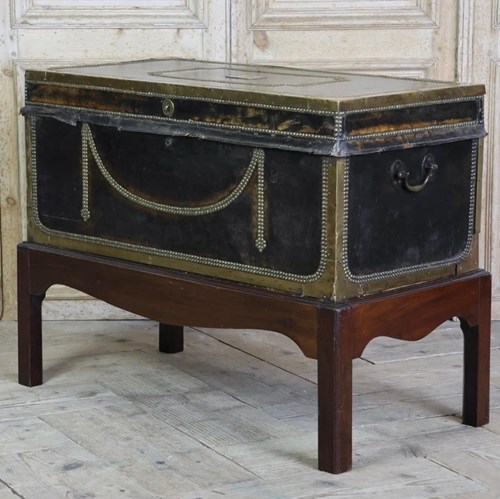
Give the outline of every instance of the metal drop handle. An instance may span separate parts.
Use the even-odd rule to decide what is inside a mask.
[[[426,173],[424,179],[421,184],[412,185],[408,182],[409,172],[402,161],[398,159],[394,161],[391,167],[391,172],[398,182],[402,184],[405,189],[412,192],[418,192],[423,190],[438,168],[438,166],[433,155],[429,153],[425,155],[422,161],[422,171]]]

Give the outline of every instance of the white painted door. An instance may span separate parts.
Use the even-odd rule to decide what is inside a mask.
[[[479,81],[486,84],[487,96],[485,113],[486,127],[489,134],[485,141],[484,156],[482,215],[482,261],[485,267],[492,272],[492,317],[500,320],[500,154],[500,145],[497,139],[500,128],[500,0],[470,0],[465,2],[465,8],[469,29],[465,31],[462,44],[468,47],[465,52],[467,56],[464,60],[462,79],[466,81]]]
[[[229,0],[0,0],[0,7],[0,144],[1,237],[3,296],[3,318],[14,318],[16,305],[16,244],[24,238],[25,229],[24,127],[18,112],[23,103],[23,85],[24,69],[66,65],[75,65],[168,57],[179,57],[218,60],[228,60],[230,47]],[[124,314],[95,301],[86,300],[82,294],[57,286],[49,290],[45,316],[88,317],[118,317]]]
[[[150,0],[3,0],[0,4],[0,152],[0,195],[4,318],[15,317],[15,244],[23,238],[25,194],[23,124],[16,114],[23,101],[23,68],[40,67],[175,56],[191,58],[297,66],[454,80],[489,82],[489,117],[497,116],[498,75],[498,28],[500,24],[498,0]],[[482,262],[494,271],[495,283],[494,295],[496,315],[500,319],[500,233],[496,228],[500,221],[500,190],[498,178],[492,168],[500,150],[491,140],[487,143],[485,167],[482,246]],[[122,313],[93,300],[83,300],[81,294],[57,287],[46,302],[47,317],[123,317]],[[490,118],[490,132],[500,124]]]
[[[384,73],[398,75],[444,79],[454,79],[456,75],[457,21],[459,3],[454,0],[354,0],[349,1],[303,0],[249,0],[234,2],[232,19],[233,37],[231,52],[233,59],[239,62],[248,62],[321,68],[331,68],[336,70]]]

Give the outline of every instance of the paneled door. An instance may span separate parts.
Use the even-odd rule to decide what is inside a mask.
[[[232,35],[231,54],[234,61],[333,69],[342,71],[373,72],[377,73],[453,80],[456,76],[456,54],[458,43],[457,35],[459,3],[454,0],[354,0],[347,1],[314,0],[249,0],[232,2]]]
[[[230,0],[1,0],[0,5],[0,161],[2,279],[3,283],[3,318],[14,319],[16,304],[16,244],[24,238],[26,221],[25,210],[26,205],[24,167],[24,123],[18,112],[23,103],[24,68],[88,64],[167,57],[195,58],[227,61],[230,57],[229,16]],[[45,308],[45,317],[123,317],[123,313],[69,289],[57,286],[50,289]]]
[[[497,137],[500,132],[500,0],[471,0],[465,2],[470,28],[468,32],[468,37],[464,37],[464,44],[469,46],[467,52],[469,56],[464,65],[464,73],[462,77],[463,81],[479,81],[486,84],[487,95],[485,112],[486,128],[489,134],[485,141],[484,154],[482,221],[482,238],[483,244],[482,261],[485,267],[491,271],[493,276],[492,289],[492,318],[500,320],[500,160],[500,144]]]
[[[482,179],[482,222],[481,226],[479,264],[493,274],[492,317],[500,320],[500,142],[495,140],[500,132],[500,0],[353,0],[347,1],[313,0],[247,0],[233,3],[231,56],[234,61],[334,69],[349,72],[358,71],[486,84],[486,127],[489,133],[484,145],[484,159]]]
[[[24,128],[17,111],[23,102],[23,70],[27,67],[37,68],[51,66],[176,56],[248,63],[295,66],[451,80],[489,82],[489,116],[500,116],[496,107],[498,92],[498,37],[500,22],[498,0],[170,0],[3,0],[0,4],[0,200],[4,318],[15,318],[15,245],[25,234]],[[500,232],[494,227],[500,223],[500,189],[491,167],[500,152],[491,140],[487,145],[484,173],[485,201],[483,206],[482,263],[495,272],[495,312],[500,318]],[[50,299],[45,301],[47,317],[124,317],[123,313],[60,286],[51,290]],[[500,125],[497,120],[490,120],[490,131]]]

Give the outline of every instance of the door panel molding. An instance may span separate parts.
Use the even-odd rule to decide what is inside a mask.
[[[409,28],[438,28],[437,0],[398,1],[388,0],[366,1],[362,0],[340,1],[255,0],[248,2],[249,16],[249,30],[276,30],[342,28],[340,29]]]
[[[486,143],[484,154],[485,168],[483,179],[483,198],[485,226],[484,234],[485,266],[492,270],[492,287],[493,309],[496,318],[500,318],[500,233],[498,229],[500,218],[500,180],[498,176],[498,168],[493,167],[499,163],[497,159],[500,155],[500,148],[497,141],[489,139]],[[487,128],[490,138],[495,137],[500,129],[500,116],[498,116],[498,101],[500,94],[500,59],[491,57],[489,67],[490,76],[488,84],[489,89],[488,96],[488,103],[486,111],[487,121]]]
[[[14,319],[16,315],[16,244],[26,238],[26,192],[24,119],[18,113],[24,102],[24,72],[25,68],[42,69],[47,67],[105,63],[136,59],[179,57],[219,60],[229,60],[229,0],[5,0],[0,3],[0,100],[3,118],[0,122],[0,130],[3,140],[0,146],[0,188],[2,275],[4,319]],[[86,316],[105,319],[131,316],[60,285],[49,291],[47,303],[52,317],[66,318]]]
[[[199,29],[206,29],[207,0],[98,0],[35,0],[10,0],[12,20],[12,27],[17,28],[70,28],[85,26],[115,28],[147,28],[152,29],[164,27]]]

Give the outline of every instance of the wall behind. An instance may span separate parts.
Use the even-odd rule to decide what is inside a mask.
[[[0,2],[0,196],[3,310],[3,319],[15,318],[15,245],[24,238],[25,228],[24,124],[17,111],[23,104],[24,69],[148,58],[178,57],[297,66],[438,79],[486,82],[489,88],[489,116],[494,118],[499,85],[498,44],[497,35],[500,25],[499,0],[353,0],[349,1],[271,0],[11,0]],[[494,230],[500,219],[500,190],[492,166],[500,150],[489,140],[485,153],[482,252],[482,263],[494,273],[494,313],[500,318],[500,256],[499,231]],[[53,287],[46,302],[45,317],[119,318],[128,315],[67,288]],[[498,124],[496,119],[489,119],[490,135]]]

